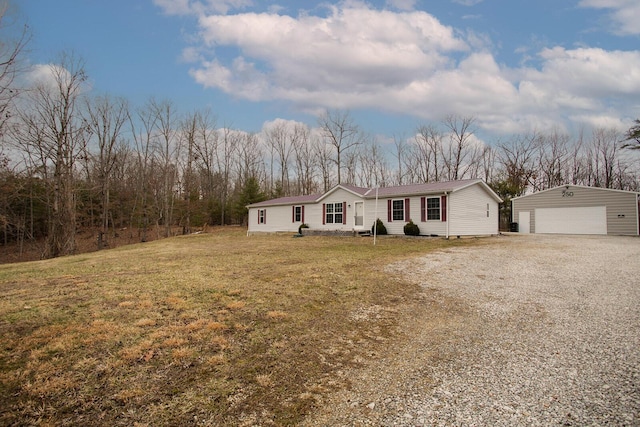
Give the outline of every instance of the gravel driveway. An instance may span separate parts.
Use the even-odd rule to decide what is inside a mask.
[[[430,309],[409,318],[403,330],[409,338],[386,356],[353,373],[351,389],[336,394],[308,421],[306,425],[461,426],[542,426],[557,425],[574,426],[595,425],[640,426],[640,239],[629,237],[513,235],[495,238],[489,245],[454,249],[390,266],[389,270],[421,285],[424,290],[422,297]],[[447,314],[443,322],[433,320],[436,312]]]

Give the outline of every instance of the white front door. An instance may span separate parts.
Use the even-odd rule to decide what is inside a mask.
[[[354,205],[354,225],[356,229],[362,229],[364,226],[364,213],[363,202],[355,202]]]
[[[530,211],[520,211],[518,217],[518,221],[519,231],[520,233],[529,234],[530,232]]]

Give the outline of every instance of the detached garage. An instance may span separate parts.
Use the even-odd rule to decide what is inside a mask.
[[[638,197],[640,193],[602,188],[572,185],[565,185],[512,199],[512,208],[513,222],[517,222],[520,233],[576,234],[621,235],[636,235],[640,233],[639,211],[640,207]]]

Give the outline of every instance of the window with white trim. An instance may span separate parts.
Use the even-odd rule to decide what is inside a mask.
[[[294,209],[294,222],[302,222],[302,206],[295,206]]]
[[[259,209],[258,212],[258,223],[261,224],[265,224],[266,222],[266,209]]]
[[[392,203],[392,220],[395,221],[404,221],[405,217],[404,212],[405,201],[401,199],[399,200],[393,200]]]
[[[325,222],[329,224],[343,224],[343,203],[341,202],[339,203],[327,203],[325,206]]]
[[[426,198],[426,220],[440,220],[440,197]]]

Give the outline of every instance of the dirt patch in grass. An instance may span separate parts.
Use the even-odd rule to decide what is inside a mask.
[[[371,239],[316,237],[293,239],[289,235],[245,236],[243,230],[223,230],[212,233],[170,239],[60,259],[0,266],[0,425],[289,425],[299,423],[329,392],[349,386],[349,369],[360,366],[404,336],[398,329],[399,317],[418,304],[418,288],[382,271],[389,262],[449,246],[477,244],[478,240],[459,240],[386,238],[373,247]]]

